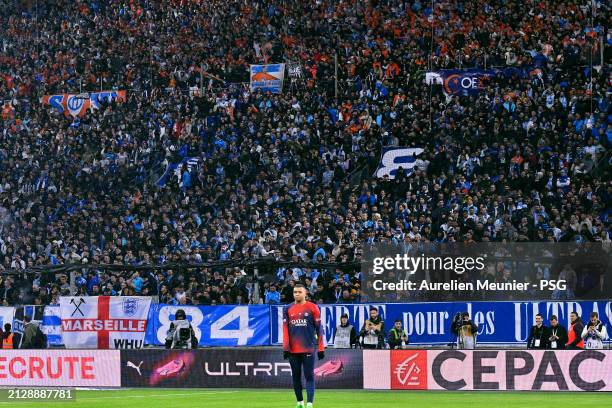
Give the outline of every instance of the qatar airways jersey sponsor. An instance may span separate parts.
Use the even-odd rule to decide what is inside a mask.
[[[101,296],[97,297],[60,297],[60,304],[62,327],[62,336],[66,348],[90,348],[107,349],[142,348],[147,325],[147,319],[151,301],[151,297],[118,297]]]
[[[308,325],[308,320],[306,319],[291,319],[290,321],[290,325],[293,326],[297,326],[304,327]]]

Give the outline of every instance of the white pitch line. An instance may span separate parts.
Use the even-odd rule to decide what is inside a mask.
[[[76,397],[76,401],[87,400],[109,399],[128,398],[137,398],[160,397],[187,396],[194,395],[208,395],[223,394],[236,393],[241,391],[220,391],[216,392],[200,392],[182,393],[160,394],[135,395],[131,395],[125,396],[126,395],[116,396],[112,396],[90,397]]]

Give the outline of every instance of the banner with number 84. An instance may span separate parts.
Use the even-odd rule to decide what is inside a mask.
[[[149,315],[147,333],[145,339],[145,344],[163,345],[168,331],[178,309],[183,309],[194,330],[200,346],[257,346],[270,344],[270,335],[269,330],[270,324],[269,307],[265,305],[235,306],[178,306],[161,304],[156,306],[152,305]]]

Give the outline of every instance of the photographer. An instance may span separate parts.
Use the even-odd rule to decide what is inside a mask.
[[[469,312],[464,312],[456,315],[451,328],[452,333],[456,336],[457,342],[457,347],[460,349],[476,349],[476,342],[478,327],[470,318]]]
[[[543,325],[543,316],[538,313],[535,318],[536,323],[531,329],[530,334],[527,341],[527,349],[544,349],[548,348],[547,342],[550,336],[549,329]]]
[[[557,349],[560,350],[565,349],[565,345],[568,341],[568,337],[567,330],[561,325],[559,325],[558,319],[556,315],[552,315],[550,319],[551,324],[549,340],[547,344],[548,348],[553,350]]]
[[[369,349],[384,348],[384,324],[376,308],[372,307],[370,310],[370,318],[364,322],[364,324],[360,333],[362,347],[365,349]]]
[[[168,329],[165,345],[166,349],[196,349],[198,346],[198,340],[192,327],[188,320],[186,320],[186,315],[184,309],[177,309],[175,316],[175,321],[171,322],[169,331]]]
[[[405,331],[402,327],[402,322],[400,319],[396,319],[394,325],[394,327],[389,331],[388,342],[390,349],[401,349],[406,348],[409,343],[408,337]]]
[[[358,338],[354,326],[348,323],[348,315],[344,313],[341,317],[340,325],[337,326],[335,331],[333,340],[334,348],[355,348],[358,342]]]
[[[593,312],[590,316],[590,321],[583,330],[582,337],[585,342],[585,349],[594,350],[600,350],[604,348],[603,341],[608,340],[608,335],[606,327],[598,318],[598,312]]]

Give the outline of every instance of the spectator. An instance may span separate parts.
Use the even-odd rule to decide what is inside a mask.
[[[28,2],[12,2],[0,18],[3,31],[0,73],[0,265],[18,272],[33,266],[114,264],[127,266],[104,274],[85,272],[87,293],[101,293],[112,278],[125,278],[127,293],[141,293],[139,278],[131,281],[129,267],[227,260],[240,262],[258,259],[355,262],[362,244],[405,237],[406,242],[609,241],[610,161],[605,158],[612,139],[607,30],[607,14],[563,2],[549,2],[525,14],[519,1],[450,4],[436,3],[433,10],[397,1],[340,3],[323,0],[318,8],[307,2],[270,1],[268,8],[237,1],[137,2],[129,5],[113,0],[106,2],[39,2],[31,9]],[[447,93],[443,85],[426,85],[421,78],[425,64],[432,70],[508,65],[504,74],[481,83],[477,94]],[[285,61],[299,62],[304,74],[277,94],[249,91],[249,64]],[[103,89],[127,90],[125,101],[105,99],[81,116],[66,115],[40,101],[44,95],[90,93]],[[396,180],[372,178],[380,154],[386,146],[410,146],[423,148],[416,167],[399,171]],[[196,283],[210,286],[211,301],[219,301],[231,268],[216,268],[216,279],[203,267]],[[198,291],[187,287],[188,271],[166,271],[150,293],[158,296],[163,283],[170,295],[182,277],[188,299]],[[63,280],[40,284],[40,299],[46,305],[76,290]],[[0,288],[1,301],[11,305],[23,302],[7,279]],[[315,278],[325,294],[324,301],[335,303],[341,296],[326,278]],[[561,300],[575,293],[577,279],[568,271],[569,289],[555,294]],[[63,38],[40,49],[40,38]],[[337,97],[332,60],[338,54]],[[236,302],[236,294],[223,293],[227,302]],[[115,294],[125,293],[113,282]]]
[[[550,335],[549,330],[543,323],[543,316],[538,313],[535,317],[535,325],[531,329],[527,342],[527,349],[545,349],[549,347],[547,342]]]
[[[568,333],[568,343],[566,344],[566,348],[572,350],[580,349],[584,349],[584,341],[582,335],[584,329],[584,325],[581,319],[575,311],[570,314],[570,325],[567,331]]]
[[[354,303],[354,300],[351,294],[350,289],[345,287],[342,291],[342,297],[335,303],[345,304],[349,304]]]
[[[46,348],[46,336],[42,332],[37,323],[33,322],[30,316],[26,315],[24,318],[24,328],[23,337],[20,348],[25,349],[39,349]]]
[[[5,323],[4,326],[4,330],[1,337],[2,339],[2,348],[5,349],[13,349],[14,345],[13,341],[14,335],[11,330],[11,324],[9,323]]]
[[[384,348],[384,338],[385,334],[384,327],[384,322],[380,316],[376,307],[370,307],[370,317],[365,322],[360,332],[361,344],[364,349],[369,349]]]
[[[282,288],[281,295],[281,302],[284,303],[290,303],[294,301],[293,294],[293,289],[295,286],[295,282],[294,280],[290,280],[286,286]],[[314,293],[309,291],[308,291],[308,293]],[[305,287],[308,289],[308,286]]]
[[[343,314],[341,317],[340,324],[336,328],[333,339],[334,348],[353,348],[357,346],[358,342],[358,337],[355,329],[353,325],[349,324],[347,314]]]
[[[394,327],[389,331],[388,342],[389,348],[394,349],[401,349],[406,348],[409,343],[408,336],[403,328],[401,319],[396,319],[394,323]]]
[[[608,334],[607,329],[604,323],[599,320],[597,312],[592,312],[590,316],[590,320],[588,324],[583,329],[581,337],[585,342],[585,348],[591,350],[596,349],[600,350],[604,348],[603,342],[608,339]]]
[[[137,271],[135,271],[132,277],[132,285],[136,294],[136,295],[140,295],[142,291],[144,283],[144,281],[142,277],[140,277],[140,273]]]
[[[268,290],[265,294],[265,303],[268,304],[276,304],[280,303],[281,297],[279,292],[277,292],[277,289],[275,284],[271,284]]]
[[[567,344],[568,340],[567,330],[563,326],[559,325],[558,320],[556,315],[552,315],[550,319],[551,324],[550,329],[550,335],[548,345],[549,348],[555,350],[560,350],[565,349],[565,345]]]

